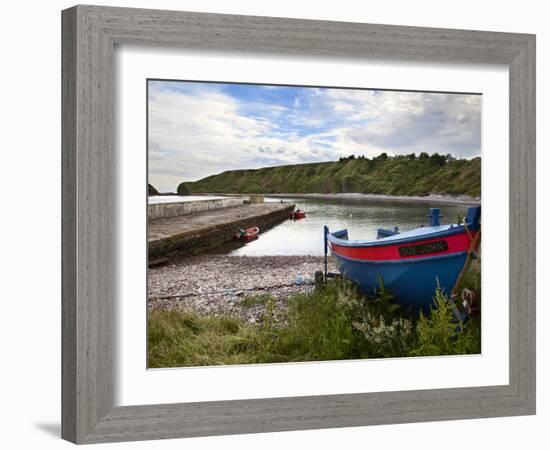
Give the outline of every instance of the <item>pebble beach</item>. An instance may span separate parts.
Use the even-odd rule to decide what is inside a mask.
[[[203,315],[226,316],[238,317],[250,323],[259,323],[265,310],[265,304],[247,305],[244,301],[247,297],[268,294],[275,299],[275,309],[281,312],[285,310],[287,298],[297,294],[311,292],[314,287],[313,281],[315,271],[324,270],[324,257],[310,256],[263,256],[259,257],[247,256],[201,255],[201,256],[173,259],[166,265],[150,268],[148,272],[148,306],[151,310],[159,308],[168,309],[190,310]],[[330,272],[336,270],[330,263],[329,268]]]

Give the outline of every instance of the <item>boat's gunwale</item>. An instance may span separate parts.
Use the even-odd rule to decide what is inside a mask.
[[[420,235],[412,236],[408,236],[400,239],[396,236],[375,240],[355,240],[341,239],[335,236],[329,231],[327,234],[327,240],[331,243],[338,245],[349,247],[356,247],[361,248],[366,247],[387,246],[398,245],[411,242],[421,242],[453,235],[458,234],[466,233],[465,225],[458,225],[458,224],[445,230],[437,231]],[[334,233],[342,232],[345,230],[339,230]],[[477,231],[477,229],[471,229],[471,231]]]

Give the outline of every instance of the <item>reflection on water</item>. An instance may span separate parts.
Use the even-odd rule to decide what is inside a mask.
[[[404,202],[355,199],[318,199],[296,198],[283,200],[296,203],[296,207],[306,210],[306,218],[298,221],[288,220],[260,235],[259,239],[236,249],[225,249],[231,255],[241,256],[282,255],[323,255],[323,226],[326,225],[332,230],[348,228],[350,239],[375,239],[377,228],[392,228],[397,225],[401,232],[429,224],[428,215],[430,207],[439,207],[441,211],[441,224],[456,222],[458,214],[464,218],[468,206],[462,205],[439,204],[427,202],[408,203]],[[278,201],[282,199],[269,198],[265,201]]]

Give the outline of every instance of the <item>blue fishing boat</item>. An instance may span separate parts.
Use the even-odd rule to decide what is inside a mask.
[[[371,240],[350,240],[346,229],[332,232],[325,225],[325,256],[329,250],[335,258],[344,277],[356,283],[361,291],[368,295],[374,295],[379,288],[381,280],[394,297],[395,302],[420,309],[428,310],[433,301],[435,291],[438,285],[446,295],[450,296],[456,283],[470,256],[475,255],[479,245],[481,232],[481,206],[469,207],[464,222],[458,224],[440,225],[439,208],[430,208],[431,225],[400,233],[397,227],[390,230],[379,229],[377,239]]]

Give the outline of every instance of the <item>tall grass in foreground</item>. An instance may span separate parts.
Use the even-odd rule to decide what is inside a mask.
[[[265,305],[262,325],[252,325],[238,319],[217,317],[207,317],[191,312],[156,310],[148,313],[148,367],[167,367],[309,361],[480,353],[480,320],[472,320],[461,324],[454,319],[450,304],[441,291],[437,290],[431,314],[415,315],[392,303],[392,297],[382,284],[376,298],[368,298],[359,294],[353,284],[344,280],[337,280],[310,294],[297,295],[290,299],[284,325],[274,313],[274,300],[268,296],[245,302],[244,307],[260,304]]]

